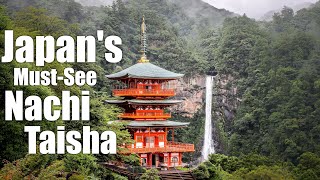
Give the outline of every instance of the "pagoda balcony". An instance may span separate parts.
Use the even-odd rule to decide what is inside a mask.
[[[134,97],[170,97],[175,95],[175,93],[174,89],[117,89],[113,90],[113,95],[116,96],[122,96],[129,97],[127,96]]]
[[[118,116],[121,118],[136,119],[138,120],[141,119],[166,119],[171,118],[171,113],[164,113],[160,112],[162,113],[156,112],[147,112],[145,113],[124,113]]]
[[[195,151],[194,146],[194,144],[190,144],[177,142],[170,142],[168,141],[166,145],[162,147],[158,146],[151,147],[147,146],[139,147],[134,147],[134,145],[130,146],[127,146],[121,153],[125,154],[138,153],[156,153],[175,152],[193,152]]]

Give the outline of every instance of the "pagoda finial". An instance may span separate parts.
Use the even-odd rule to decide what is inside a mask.
[[[146,30],[145,19],[144,15],[143,15],[141,27],[141,51],[140,51],[142,54],[140,60],[137,61],[140,63],[145,63],[150,61],[148,59],[147,61],[146,52],[146,45],[147,47],[146,40]]]

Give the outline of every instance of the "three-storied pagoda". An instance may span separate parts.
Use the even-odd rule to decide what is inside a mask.
[[[167,167],[182,166],[182,153],[187,152],[194,152],[194,145],[174,141],[174,129],[177,128],[185,127],[190,123],[185,123],[166,120],[171,117],[171,114],[165,111],[165,108],[181,102],[182,101],[167,99],[175,95],[174,85],[174,81],[183,76],[183,74],[178,74],[164,69],[150,63],[146,56],[146,26],[143,17],[141,28],[141,37],[142,55],[138,63],[126,69],[114,74],[107,75],[107,78],[119,81],[120,85],[115,86],[112,95],[123,98],[119,100],[107,100],[107,103],[116,104],[125,109],[125,112],[119,116],[122,120],[126,120],[128,123],[127,128],[136,142],[128,147],[128,153],[135,153],[139,155],[142,166],[153,167]],[[171,141],[167,141],[168,131],[171,131],[172,136]]]

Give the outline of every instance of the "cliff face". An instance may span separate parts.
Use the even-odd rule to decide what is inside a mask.
[[[241,100],[238,96],[238,89],[235,84],[234,85],[235,80],[232,76],[228,75],[219,75],[215,78],[216,84],[214,88],[214,96],[216,96],[216,102],[215,100],[216,106],[214,107],[219,109],[214,109],[216,112],[216,115],[222,116],[228,120],[232,120],[234,116],[235,111],[238,105],[238,104]],[[218,110],[219,112],[220,110],[220,115],[219,114]]]
[[[171,110],[180,114],[186,117],[192,118],[191,117],[201,108],[202,108],[205,102],[205,87],[206,83],[205,76],[197,75],[196,76],[190,77],[186,77],[182,78],[177,82],[176,87],[176,98],[184,100],[183,101],[183,102],[171,108]]]
[[[213,132],[214,136],[216,152],[220,152],[223,153],[227,151],[228,145],[228,140],[230,132],[236,112],[236,110],[241,100],[238,96],[238,89],[234,82],[236,81],[231,75],[222,75],[220,74],[215,77],[215,84],[213,92],[213,103],[212,116],[214,125]]]
[[[176,99],[183,99],[183,102],[171,108],[171,110],[181,114],[186,117],[192,117],[200,108],[204,107],[205,103],[206,75],[197,75],[192,77],[185,77],[181,79],[177,83],[176,88],[176,94],[177,92]],[[218,116],[224,116],[228,119],[233,119],[233,113],[235,110],[240,99],[237,96],[237,87],[233,84],[234,80],[233,76],[227,75],[219,75],[214,78],[215,84],[214,82],[213,97],[214,95],[213,104],[214,104],[213,109],[213,114],[216,114]]]

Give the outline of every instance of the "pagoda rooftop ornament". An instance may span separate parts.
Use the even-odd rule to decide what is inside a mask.
[[[146,49],[147,45],[146,42],[147,38],[146,33],[147,28],[146,27],[144,15],[142,19],[141,30],[141,51],[140,51],[142,54],[140,60],[137,61],[140,63],[146,63],[150,61],[147,58],[146,53]]]

